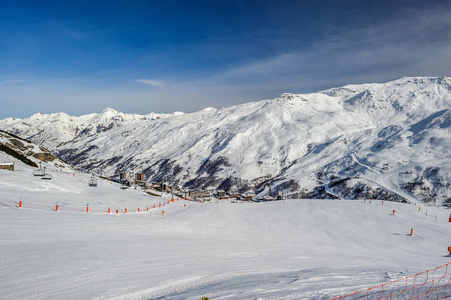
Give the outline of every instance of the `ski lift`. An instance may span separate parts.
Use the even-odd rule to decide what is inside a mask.
[[[45,166],[44,168],[44,175],[42,175],[41,180],[50,180],[52,179],[52,175],[50,174],[45,173]]]
[[[89,186],[92,187],[97,187],[97,181],[93,173],[91,177],[91,178],[88,183]]]
[[[45,174],[45,170],[42,169],[41,162],[39,162],[39,169],[33,171],[33,175],[36,176],[44,176]]]

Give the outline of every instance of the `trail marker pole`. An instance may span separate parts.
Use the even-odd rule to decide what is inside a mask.
[[[147,211],[149,211],[149,207],[147,205]]]
[[[395,210],[393,210],[393,215],[395,215]]]
[[[411,228],[411,236],[413,236],[413,228]]]
[[[108,208],[108,214],[110,214],[110,208]]]
[[[127,212],[127,208],[125,208],[125,215]]]
[[[118,215],[118,210],[116,210],[116,214]]]
[[[162,211],[162,215],[164,216],[164,211]]]
[[[58,204],[56,204],[55,212],[56,211],[58,211]]]
[[[19,204],[19,208],[22,208],[22,201],[20,201]],[[451,221],[451,217],[450,215],[450,219]]]
[[[87,204],[86,211],[87,214],[89,210],[89,204]]]
[[[138,206],[138,212],[140,212],[140,208]]]

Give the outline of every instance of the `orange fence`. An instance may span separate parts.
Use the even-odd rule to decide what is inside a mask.
[[[89,203],[85,206],[74,205],[61,201],[57,201],[56,204],[44,203],[36,203],[33,201],[28,201],[0,200],[0,209],[3,209],[3,207],[16,207],[25,209],[42,210],[52,210],[58,212],[74,212],[97,213],[106,213],[111,214],[112,209],[107,204],[103,206],[98,205],[94,206],[89,206]],[[143,204],[144,210],[141,210],[139,206],[137,206],[137,213],[150,212],[149,208],[149,204]],[[159,208],[170,204],[172,202],[168,201],[161,204],[153,204],[150,208]],[[116,212],[117,216],[120,212],[127,214],[128,210],[126,206],[125,208],[119,210],[116,208]],[[186,202],[183,206],[186,207]],[[178,197],[176,201],[179,201]]]
[[[410,299],[424,299],[428,300],[435,299],[451,299],[451,272],[450,267],[451,263],[420,273],[364,290],[331,299],[333,300],[364,299],[373,300],[378,299],[395,299],[399,300]]]

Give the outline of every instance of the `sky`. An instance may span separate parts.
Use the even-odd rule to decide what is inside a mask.
[[[328,1],[322,0],[311,1],[305,0],[251,1],[239,0],[143,1],[139,0],[117,1],[49,0],[43,1],[1,0],[0,8],[0,119],[11,117],[25,118],[39,112],[46,113],[64,112],[74,116],[103,111],[107,106],[126,113],[146,114],[151,113],[193,112],[209,107],[221,108],[248,102],[274,98],[283,93],[306,93],[349,84],[384,82],[407,76],[451,76],[451,0],[420,1],[414,0],[367,1],[355,0]]]

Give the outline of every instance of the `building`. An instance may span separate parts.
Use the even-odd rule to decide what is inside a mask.
[[[263,196],[263,201],[274,201],[274,197],[268,195],[264,197]]]
[[[237,191],[231,191],[229,197],[230,198],[239,200],[240,198],[240,193]]]
[[[14,171],[15,164],[12,162],[10,163],[0,163],[0,169],[11,170],[9,171]]]
[[[160,183],[160,190],[163,191],[171,191],[171,186],[167,183]]]
[[[209,191],[205,191],[200,189],[195,189],[193,190],[186,190],[182,191],[182,198],[190,199],[203,198],[210,198],[211,195]]]
[[[141,184],[145,183],[145,175],[142,173],[136,173],[135,176],[135,183],[137,184]]]
[[[128,171],[121,171],[120,174],[120,182],[122,183],[126,181],[130,178],[130,172]]]
[[[225,199],[227,198],[226,193],[224,190],[217,190],[217,198],[221,199]]]
[[[241,197],[243,201],[250,201],[254,200],[255,196],[255,194],[249,193],[245,193],[247,194],[242,194]]]

